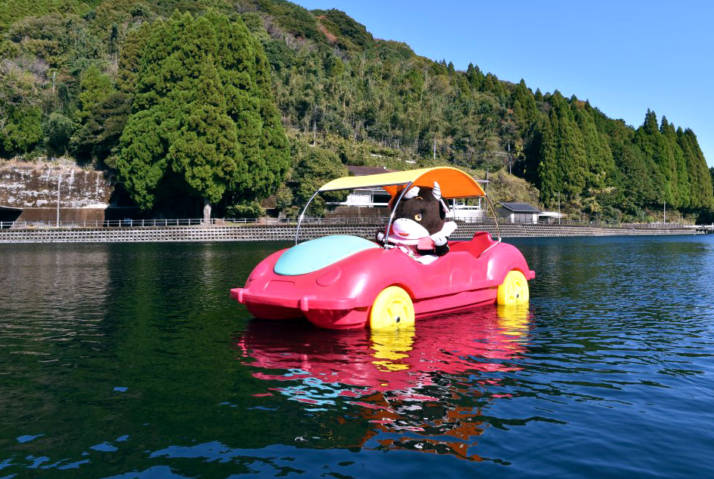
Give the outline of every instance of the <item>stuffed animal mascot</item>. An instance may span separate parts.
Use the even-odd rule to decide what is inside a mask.
[[[438,182],[434,182],[433,188],[425,187],[413,187],[405,193],[396,210],[389,234],[387,238],[387,242],[396,246],[416,260],[424,264],[429,264],[449,251],[448,238],[456,229],[458,225],[453,221],[446,221],[446,217],[449,210],[441,195],[441,191]],[[383,244],[385,240],[383,232],[378,232],[377,241]]]

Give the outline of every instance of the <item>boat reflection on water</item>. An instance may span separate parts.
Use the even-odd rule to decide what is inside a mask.
[[[518,361],[526,352],[531,315],[527,308],[489,306],[467,311],[418,320],[415,329],[373,332],[368,330],[336,332],[316,329],[303,322],[252,321],[244,334],[236,340],[237,349],[256,371],[252,375],[269,383],[265,391],[255,396],[269,396],[274,392],[307,405],[309,411],[343,411],[339,406],[347,403],[357,408],[360,419],[355,419],[352,409],[350,421],[359,420],[369,425],[368,430],[358,442],[347,447],[406,449],[451,454],[470,459],[480,459],[474,454],[469,454],[469,449],[486,426],[481,409],[495,399],[510,396],[501,382],[505,374],[519,370]]]

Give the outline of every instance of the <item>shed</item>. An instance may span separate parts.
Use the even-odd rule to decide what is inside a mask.
[[[526,203],[510,202],[500,202],[499,216],[506,219],[507,222],[512,223],[519,223],[538,224],[538,217],[541,212],[538,208]]]
[[[549,211],[541,211],[538,216],[538,223],[549,224],[559,223],[567,216],[564,214],[559,212]]]

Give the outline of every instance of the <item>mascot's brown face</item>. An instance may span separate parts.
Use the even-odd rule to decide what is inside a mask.
[[[433,188],[424,187],[412,188],[412,190],[418,189],[417,195],[410,198],[406,198],[410,192],[408,192],[399,204],[395,213],[395,219],[401,219],[412,220],[427,230],[429,234],[433,234],[441,230],[444,225],[445,219],[445,213],[439,200],[433,196]]]

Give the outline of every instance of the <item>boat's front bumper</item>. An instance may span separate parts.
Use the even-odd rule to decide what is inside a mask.
[[[319,298],[315,295],[308,294],[299,296],[293,295],[281,295],[251,292],[249,288],[232,288],[230,292],[231,297],[240,303],[246,305],[254,304],[302,311],[304,313],[313,310],[348,310],[366,306],[358,304],[354,298]]]

